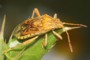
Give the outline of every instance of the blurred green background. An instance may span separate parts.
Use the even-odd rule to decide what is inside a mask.
[[[58,41],[56,45],[51,51],[51,52],[46,55],[43,59],[44,60],[90,60],[90,37],[89,39],[90,34],[89,30],[90,22],[90,1],[88,0],[35,0],[37,1],[33,0],[0,0],[0,26],[1,28],[1,24],[3,19],[4,14],[8,15],[7,16],[6,20],[5,33],[5,39],[8,41],[9,38],[11,33],[15,27],[16,26],[20,23],[22,22],[29,17],[31,17],[33,9],[36,8],[38,8],[41,14],[42,15],[46,13],[52,16],[53,16],[55,12],[56,13],[58,14],[58,18],[59,18],[63,21],[61,22],[66,22],[79,23],[84,24],[88,26],[88,28],[83,28],[70,31],[69,32],[71,40],[72,45],[74,50],[74,53],[71,53],[68,46],[66,34],[62,34],[63,38],[63,41]]]

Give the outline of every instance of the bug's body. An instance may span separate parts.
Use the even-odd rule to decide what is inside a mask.
[[[38,17],[34,18],[30,18],[28,19],[22,23],[20,24],[22,25],[18,27],[20,27],[18,31],[16,31],[15,37],[19,39],[24,39],[38,35],[44,34],[49,31],[59,28],[62,28],[63,26],[59,19],[57,18],[53,18],[50,16],[46,14],[45,15]]]
[[[43,46],[47,46],[47,41],[48,35],[47,37],[47,32],[52,31],[54,35],[60,38],[61,40],[62,38],[58,33],[54,31],[55,29],[64,28],[64,24],[69,25],[83,26],[86,27],[85,25],[79,24],[67,23],[63,22],[59,19],[57,18],[57,14],[54,15],[54,17],[48,16],[50,15],[45,14],[41,16],[37,8],[35,8],[33,12],[32,17],[26,20],[18,26],[17,27],[14,32],[14,35],[17,39],[24,40],[28,38],[30,38],[30,40],[25,41],[24,44],[27,44],[32,42],[32,41],[37,39],[38,37],[39,36],[43,34],[45,34],[45,39],[43,45]],[[68,41],[71,52],[73,52],[73,51],[70,41],[69,35],[67,31],[65,29],[68,39]],[[36,13],[37,17],[34,18],[34,14]]]

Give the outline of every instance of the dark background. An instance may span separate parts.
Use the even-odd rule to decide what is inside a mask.
[[[53,16],[55,12],[56,13],[58,14],[58,18],[60,18],[63,22],[67,22],[80,23],[84,24],[88,26],[88,28],[83,28],[75,30],[73,30],[69,32],[70,34],[72,44],[74,49],[74,53],[71,53],[68,47],[67,39],[65,34],[62,34],[64,40],[60,42],[57,42],[56,46],[54,47],[56,52],[60,53],[59,54],[61,53],[71,56],[71,60],[90,60],[90,37],[89,39],[90,33],[89,27],[90,25],[90,1],[88,0],[35,0],[37,1],[31,0],[0,0],[0,26],[1,28],[1,24],[3,19],[4,14],[8,15],[7,16],[6,21],[5,32],[5,36],[6,40],[8,40],[10,35],[12,31],[15,27],[17,25],[26,19],[31,16],[33,10],[36,6],[39,9],[41,14],[47,13],[48,14],[52,16]]]

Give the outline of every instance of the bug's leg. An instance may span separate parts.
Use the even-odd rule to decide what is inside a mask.
[[[40,14],[38,9],[36,7],[33,11],[31,18],[35,18],[34,17],[35,12],[37,16],[40,17]]]
[[[9,49],[4,51],[4,54],[12,50],[13,50],[18,47],[21,47],[21,45],[23,46],[27,44],[29,44],[35,41],[39,36],[36,36],[32,38],[27,40],[28,41],[26,41],[22,43],[21,44],[20,46],[17,46],[10,48]]]
[[[54,18],[58,20],[59,20],[60,23],[63,28],[62,24],[62,21],[59,19],[57,19],[57,14],[55,13],[53,17]]]
[[[55,42],[49,49],[53,48],[56,44]]]
[[[57,18],[57,14],[55,12],[54,17],[55,18]]]
[[[16,56],[12,59],[16,60],[19,60],[22,56],[23,55],[26,48],[26,47],[20,51],[17,55],[18,56]]]
[[[36,36],[22,43],[22,45],[30,44],[31,43],[36,40],[39,36]]]
[[[43,41],[43,46],[41,47],[46,47],[47,45],[47,41],[48,37],[47,36],[47,32],[45,35],[44,43]]]
[[[52,31],[55,36],[57,36],[61,41],[63,39],[62,36],[57,33],[58,32]]]
[[[70,25],[80,26],[83,27],[88,27],[85,25],[81,24],[77,24],[71,23],[63,22],[63,24]]]
[[[69,47],[71,52],[73,52],[73,50],[72,45],[70,39],[69,34],[66,29],[65,33],[66,32],[68,40]]]

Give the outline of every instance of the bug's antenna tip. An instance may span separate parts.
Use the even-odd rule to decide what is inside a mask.
[[[87,28],[89,26],[81,24],[81,26]]]

